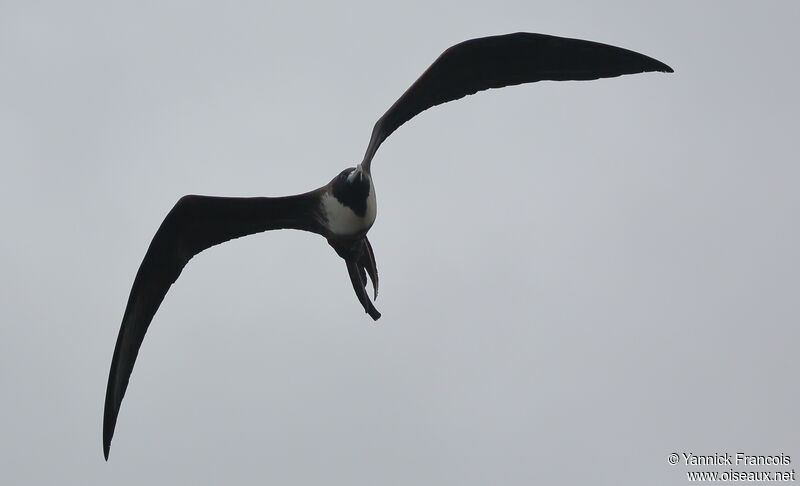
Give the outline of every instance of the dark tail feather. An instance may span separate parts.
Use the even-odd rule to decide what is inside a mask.
[[[364,237],[365,246],[359,260],[359,265],[366,269],[373,286],[374,294],[373,299],[377,299],[378,291],[378,274],[374,252],[368,239]],[[362,274],[362,279],[364,280],[364,284],[366,287],[366,279]]]
[[[365,288],[366,281],[362,278],[359,263],[346,260],[347,269],[355,292],[360,302],[366,311],[376,322],[381,316],[380,312],[374,307],[367,294]]]
[[[357,265],[359,272],[359,273],[360,280],[363,284],[365,290],[367,287],[367,275],[365,269],[361,264],[360,261]]]

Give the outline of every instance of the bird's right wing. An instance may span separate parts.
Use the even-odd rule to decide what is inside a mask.
[[[596,42],[531,33],[521,33],[493,36],[468,40],[448,48],[434,62],[387,111],[375,124],[362,164],[368,170],[375,152],[384,140],[404,123],[428,108],[488,89],[546,80],[590,80],[651,71],[673,72],[672,68],[657,60],[630,50]]]
[[[325,234],[320,222],[318,190],[295,196],[272,198],[263,197],[243,198],[188,196],[182,197],[169,213],[157,231],[137,272],[124,314],[112,360],[105,402],[103,436],[104,454],[107,459],[118,414],[137,355],[148,327],[169,288],[176,280],[184,267],[193,256],[210,247],[232,239],[268,230],[290,228]]]

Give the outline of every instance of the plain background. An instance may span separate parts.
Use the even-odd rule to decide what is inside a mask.
[[[796,2],[487,2],[483,1],[337,2],[72,2],[3,0],[0,7],[0,478],[2,484],[312,484],[373,485],[685,484],[687,467],[667,464],[670,452],[789,454],[798,462],[800,267],[797,59],[799,6]],[[108,367],[131,283],[153,233],[179,196],[189,193],[232,196],[285,195],[316,188],[361,159],[373,123],[445,48],[464,39],[518,31],[539,32],[611,43],[650,55],[675,67],[676,74],[646,74],[592,82],[540,83],[487,92],[425,112],[394,133],[378,152],[373,168],[380,214],[370,234],[381,277],[378,324],[362,313],[341,260],[317,235],[287,231],[258,235],[213,248],[192,260],[160,309],[142,348],[120,416],[108,464],[102,459],[101,422]]]

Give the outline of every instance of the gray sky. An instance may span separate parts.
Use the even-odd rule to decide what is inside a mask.
[[[383,485],[684,484],[689,467],[666,463],[670,452],[789,454],[800,464],[797,413],[800,264],[797,61],[799,5],[795,2],[477,2],[255,2],[4,2],[0,6],[0,323],[0,478],[2,484],[304,484]],[[342,260],[316,235],[287,231],[257,235],[214,248],[193,259],[167,297],[146,338],[121,413],[108,464],[102,459],[101,422],[108,367],[133,276],[157,227],[178,197],[189,193],[237,196],[293,194],[317,187],[361,158],[373,123],[444,48],[464,39],[515,31],[539,32],[611,43],[650,55],[675,67],[675,75],[647,74],[593,82],[541,83],[488,92],[424,112],[391,136],[378,153],[373,168],[380,214],[370,234],[381,276],[380,321],[375,325],[356,302]]]

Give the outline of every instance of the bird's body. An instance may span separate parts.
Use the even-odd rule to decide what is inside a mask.
[[[375,124],[363,160],[354,168],[345,169],[324,186],[306,193],[292,196],[243,198],[199,196],[183,196],[167,215],[154,236],[135,278],[124,314],[113,356],[106,393],[103,440],[104,453],[107,458],[119,410],[143,338],[160,304],[188,261],[201,251],[234,238],[274,229],[296,229],[320,234],[345,262],[353,288],[364,310],[376,321],[380,316],[365,290],[369,278],[377,298],[378,278],[374,252],[366,236],[375,221],[377,213],[376,195],[371,172],[372,160],[381,143],[402,124],[428,108],[487,89],[546,80],[587,80],[653,71],[672,72],[670,67],[652,58],[624,49],[594,42],[537,34],[518,33],[468,40],[447,49],[389,109]]]
[[[365,235],[374,223],[377,213],[375,190],[371,175],[366,172],[359,166],[342,172],[331,182],[329,191],[324,192],[321,197],[321,206],[327,221],[327,226],[333,237],[349,237]]]

